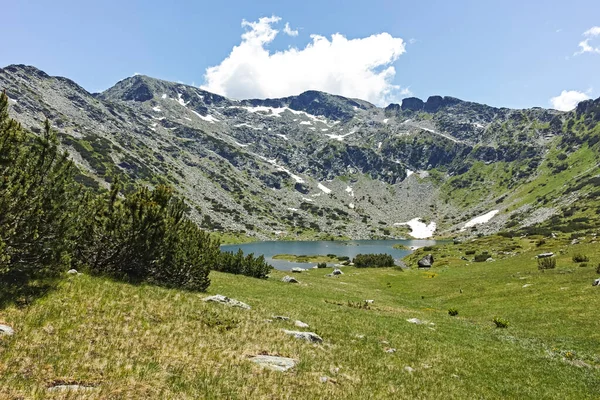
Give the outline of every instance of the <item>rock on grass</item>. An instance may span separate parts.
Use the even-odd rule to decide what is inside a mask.
[[[284,372],[296,366],[296,361],[293,359],[285,357],[274,356],[264,355],[258,355],[250,358],[250,361],[255,363],[264,368],[276,371]]]
[[[248,305],[238,300],[229,298],[225,296],[218,294],[216,295],[207,297],[203,299],[203,301],[210,302],[214,302],[225,305],[233,307],[236,307],[244,309],[248,309],[252,308]]]
[[[295,338],[313,343],[319,343],[323,342],[323,340],[320,336],[313,332],[292,331],[283,329],[283,332],[289,335],[293,335]]]

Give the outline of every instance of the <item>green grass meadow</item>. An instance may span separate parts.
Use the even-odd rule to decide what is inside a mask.
[[[549,240],[541,245],[533,240],[492,237],[462,244],[449,244],[429,250],[437,260],[431,270],[363,269],[344,267],[342,277],[324,277],[329,268],[296,274],[299,284],[286,284],[279,280],[287,273],[275,270],[267,280],[211,272],[212,283],[207,294],[165,289],[146,285],[136,286],[87,275],[69,276],[54,291],[26,306],[8,306],[0,311],[0,322],[13,326],[15,335],[0,337],[0,398],[15,399],[77,398],[106,399],[486,399],[600,399],[600,287],[591,286],[600,260],[600,245],[590,238],[573,247],[567,240]],[[280,355],[298,360],[297,367],[287,372],[264,370],[247,360],[257,354]],[[284,334],[281,329],[295,330],[293,320],[301,320],[324,339],[323,344],[310,344]],[[202,301],[203,296],[219,293],[252,305],[250,311]],[[537,270],[536,253],[554,250],[558,266],[551,270]],[[76,383],[95,387],[85,392],[51,392],[48,388],[60,383]],[[488,251],[494,262],[472,262],[472,252]],[[576,252],[590,257],[585,267],[571,259]],[[508,328],[497,328],[492,321],[497,316],[509,322]],[[411,266],[424,252],[423,248],[404,260]],[[289,316],[291,321],[272,320],[274,315]],[[417,325],[406,321],[413,317],[428,323]],[[459,311],[457,316],[448,315],[450,307]]]

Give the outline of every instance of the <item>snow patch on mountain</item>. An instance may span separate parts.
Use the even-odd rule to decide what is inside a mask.
[[[417,217],[409,221],[402,223],[395,223],[394,226],[409,226],[411,230],[410,235],[414,238],[418,239],[422,239],[431,238],[436,230],[437,226],[436,222],[433,221],[427,224]]]
[[[318,188],[326,194],[328,194],[332,192],[332,190],[323,185],[324,184],[318,183]]]
[[[212,123],[218,122],[220,121],[211,115],[203,116],[197,112],[193,110],[191,110],[194,114],[203,120]]]
[[[483,224],[488,222],[500,211],[498,210],[493,210],[489,212],[480,216],[476,217],[465,223],[465,224],[461,230],[461,231],[465,231],[468,228],[472,227],[476,225]]]

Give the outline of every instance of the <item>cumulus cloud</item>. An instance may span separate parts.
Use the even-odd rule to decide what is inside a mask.
[[[310,35],[311,41],[303,48],[291,47],[285,50],[272,52],[267,48],[280,32],[273,26],[280,21],[279,17],[273,16],[261,18],[254,22],[243,21],[241,26],[247,29],[242,35],[241,43],[233,48],[231,52],[220,64],[206,69],[203,89],[237,99],[252,98],[281,97],[298,94],[307,90],[318,90],[350,97],[364,99],[380,105],[396,100],[403,90],[392,82],[397,72],[392,65],[405,51],[405,42],[386,33],[375,34],[369,37],[350,39],[339,33],[334,34],[329,38],[316,34]]]
[[[292,30],[288,22],[287,21],[284,27],[284,33],[285,33],[290,36],[298,36],[299,33],[298,30]]]
[[[559,96],[553,97],[550,99],[550,103],[554,109],[562,111],[568,111],[572,110],[576,107],[579,102],[590,99],[590,97],[586,93],[574,90],[566,91],[568,90],[563,90]]]
[[[596,37],[600,36],[600,26],[595,26],[582,33],[585,39],[578,44],[580,50],[573,55],[580,55],[584,53],[595,53],[600,54],[600,45],[590,44],[590,42],[595,40]]]

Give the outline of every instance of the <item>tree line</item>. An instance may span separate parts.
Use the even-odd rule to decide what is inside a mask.
[[[218,240],[202,230],[186,216],[186,204],[168,186],[157,186],[154,190],[139,185],[132,191],[123,194],[122,184],[115,178],[109,190],[97,191],[85,187],[75,181],[78,170],[65,151],[60,151],[58,138],[46,119],[42,133],[34,136],[8,115],[8,98],[4,92],[0,97],[0,284],[5,288],[17,289],[38,281],[56,278],[70,268],[84,269],[93,274],[104,275],[132,282],[143,282],[204,292],[210,284],[209,271],[216,270],[264,278],[272,267],[263,258],[240,254],[220,253]]]

